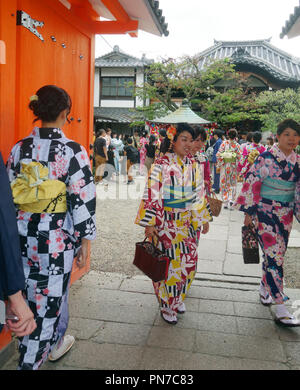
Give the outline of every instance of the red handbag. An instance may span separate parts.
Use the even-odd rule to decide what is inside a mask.
[[[146,237],[143,242],[137,242],[136,245],[135,255],[134,259],[133,264],[152,280],[153,282],[157,282],[167,280],[168,274],[169,264],[171,259],[167,256],[161,251],[152,242],[146,241]]]

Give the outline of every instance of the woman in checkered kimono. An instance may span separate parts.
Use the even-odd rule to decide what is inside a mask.
[[[68,293],[70,278],[74,258],[77,254],[77,266],[84,266],[88,252],[88,241],[96,237],[95,218],[95,188],[87,154],[82,146],[66,137],[61,129],[66,121],[71,108],[70,96],[63,90],[55,86],[44,86],[31,97],[29,107],[42,123],[42,128],[35,127],[29,136],[18,142],[13,148],[9,157],[7,167],[17,211],[17,217],[26,282],[25,295],[30,308],[36,317],[37,329],[30,335],[19,339],[19,369],[28,370],[38,369],[49,356],[54,360],[69,350],[74,341],[73,336],[64,336],[68,323]]]

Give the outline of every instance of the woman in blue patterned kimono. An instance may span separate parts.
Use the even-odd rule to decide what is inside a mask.
[[[74,258],[77,254],[77,266],[84,267],[88,254],[88,242],[96,237],[95,220],[95,187],[87,153],[81,145],[65,137],[61,129],[67,120],[71,107],[71,99],[64,90],[55,86],[46,86],[41,88],[31,97],[29,106],[38,120],[42,122],[41,128],[35,127],[29,136],[18,142],[12,149],[7,165],[14,200],[17,210],[17,220],[26,285],[24,294],[34,315],[38,327],[31,335],[19,338],[19,370],[36,370],[48,359],[57,360],[71,348],[74,342],[74,337],[69,335],[64,336],[68,323],[68,294],[70,278]]]
[[[295,188],[300,178],[300,159],[294,151],[300,138],[300,125],[293,120],[288,119],[278,124],[277,136],[278,142],[268,151],[263,152],[255,161],[248,174],[240,194],[235,204],[236,208],[245,213],[244,225],[249,225],[253,222],[263,254],[264,260],[262,266],[262,277],[260,289],[260,302],[265,305],[276,304],[275,323],[285,326],[300,326],[300,320],[289,313],[284,303],[289,299],[283,292],[283,268],[284,256],[287,248],[290,232],[292,228],[295,202]]]

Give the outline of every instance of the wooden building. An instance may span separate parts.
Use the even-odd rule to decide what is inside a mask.
[[[129,125],[137,118],[138,114],[134,109],[138,107],[142,107],[149,105],[149,101],[145,101],[134,95],[134,87],[130,87],[129,82],[141,88],[145,80],[145,69],[155,61],[148,59],[143,54],[142,58],[137,58],[121,51],[119,47],[115,46],[112,52],[99,57],[95,60],[94,117],[96,129],[108,127],[120,133],[131,133]]]
[[[290,17],[286,22],[285,26],[282,28],[282,32],[280,36],[282,38],[286,36],[290,39],[290,38],[294,38],[300,36],[300,0],[299,1],[299,6],[294,8],[294,13],[290,15]]]
[[[153,0],[20,0],[0,0],[0,150],[5,161],[14,143],[31,132],[33,119],[32,112],[28,109],[29,99],[42,85],[55,84],[67,90],[73,101],[71,116],[72,122],[63,129],[66,135],[80,143],[89,151],[93,135],[94,77],[94,44],[95,34],[128,34],[135,38],[140,29],[156,35],[168,35],[167,26],[158,1]],[[10,335],[2,332],[0,338],[0,349],[10,342]],[[73,281],[89,270],[89,264],[81,271],[73,272]]]

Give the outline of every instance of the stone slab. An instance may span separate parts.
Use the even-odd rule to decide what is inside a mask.
[[[198,248],[198,258],[202,260],[210,260],[218,262],[223,262],[225,259],[225,255],[227,243],[227,241],[225,240],[208,239],[202,240],[202,238],[201,237],[200,242]]]
[[[244,264],[242,255],[238,254],[230,253],[226,253],[226,257],[225,259],[223,271],[225,275],[229,275],[246,276],[260,277],[262,272],[261,269],[261,264]]]

